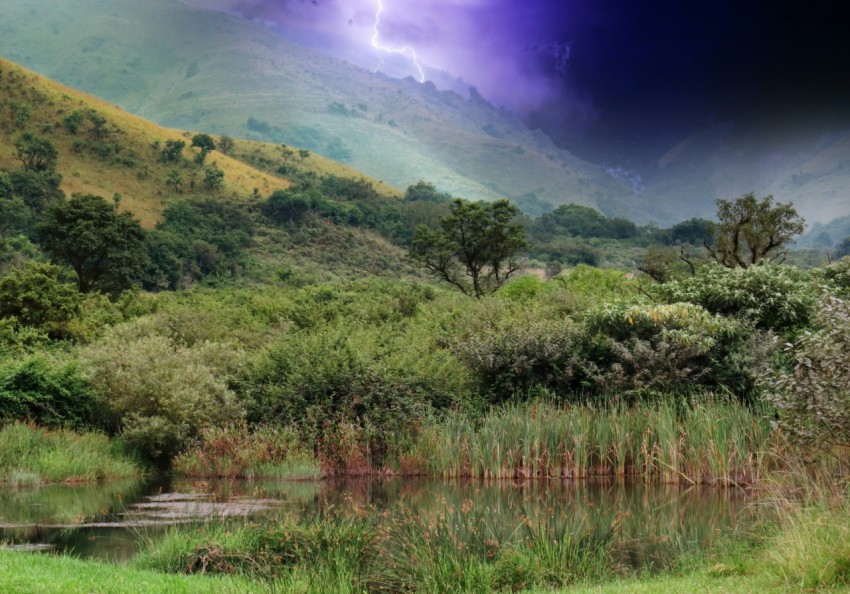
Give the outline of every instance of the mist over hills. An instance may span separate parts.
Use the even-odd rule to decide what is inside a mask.
[[[0,55],[164,125],[299,146],[350,165],[401,189],[421,179],[433,181],[439,188],[471,200],[510,197],[533,216],[557,204],[574,202],[594,207],[609,215],[667,224],[693,216],[711,216],[716,197],[736,197],[745,192],[771,193],[780,201],[792,201],[810,222],[824,222],[850,213],[850,135],[833,124],[770,137],[768,127],[756,124],[759,114],[750,114],[744,121],[707,123],[682,136],[666,138],[643,151],[603,152],[616,142],[601,129],[595,146],[573,152],[558,147],[543,132],[531,130],[519,117],[496,107],[474,92],[468,97],[409,79],[392,79],[288,42],[262,23],[190,6],[171,0],[71,0],[58,4],[44,0],[5,3],[0,9]]]

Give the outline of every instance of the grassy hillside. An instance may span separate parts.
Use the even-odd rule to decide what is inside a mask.
[[[257,142],[236,140],[230,157],[215,150],[201,167],[190,163],[168,163],[160,160],[161,148],[167,140],[181,140],[187,144],[183,155],[190,158],[199,151],[190,147],[192,133],[164,128],[120,109],[97,98],[69,88],[0,58],[0,118],[0,169],[21,166],[15,155],[15,141],[28,130],[48,139],[60,150],[57,169],[63,176],[62,189],[67,193],[92,193],[108,197],[121,193],[121,208],[131,211],[149,228],[157,221],[164,205],[192,192],[192,183],[201,192],[205,166],[216,166],[224,172],[224,186],[219,192],[222,196],[247,197],[257,190],[262,196],[290,186],[288,177],[261,170],[248,162],[263,158],[267,164],[284,165],[287,161],[281,147]],[[368,178],[351,168],[314,154],[303,157],[288,157],[291,172],[299,171],[367,179],[383,194],[391,196],[400,194],[397,189]],[[75,112],[86,114],[91,110],[104,117],[110,133],[103,144],[111,147],[107,155],[93,151],[84,119],[77,133],[71,133],[64,120]],[[25,122],[15,124],[12,112],[15,104],[25,104],[29,113]],[[184,178],[182,190],[164,182],[173,168]]]
[[[574,202],[597,207],[605,212],[643,219],[666,220],[656,207],[654,213],[625,185],[598,168],[556,148],[544,135],[528,130],[519,120],[476,97],[466,98],[409,80],[397,81],[288,44],[262,25],[183,5],[173,0],[130,1],[74,0],[57,5],[43,0],[0,6],[0,53],[63,82],[107,98],[130,111],[169,126],[296,145],[348,164],[401,188],[425,178],[451,193],[473,200],[530,195],[553,205]]]
[[[771,194],[780,202],[792,202],[809,223],[825,223],[833,218],[850,215],[850,133],[846,130],[823,135],[808,131],[783,130],[781,126],[763,124],[759,127],[727,123],[705,128],[676,143],[644,178],[644,195],[663,205],[676,218],[683,219],[694,215],[707,216],[714,212],[716,198],[731,199],[751,190],[761,195]]]
[[[122,208],[131,211],[149,228],[156,222],[164,206],[179,197],[182,192],[164,182],[169,171],[176,168],[184,179],[184,185],[199,183],[203,174],[203,168],[160,162],[153,144],[172,140],[182,140],[189,145],[191,134],[167,129],[126,113],[114,106],[56,83],[0,58],[3,81],[0,91],[4,121],[0,129],[0,168],[13,168],[21,165],[15,157],[15,141],[28,130],[50,140],[60,153],[56,169],[63,175],[62,188],[66,193],[92,193],[107,197],[120,192]],[[251,192],[255,186],[264,194],[290,186],[289,181],[257,170],[235,159],[215,152],[207,163],[218,167],[225,173],[223,193],[240,196]],[[75,112],[85,113],[90,109],[106,118],[110,132],[107,144],[112,147],[108,155],[99,156],[87,148],[75,148],[75,141],[86,142],[86,133],[72,134],[63,123],[65,118]],[[15,103],[26,105],[31,113],[25,122],[14,124],[11,112]]]
[[[224,204],[233,203],[247,216],[251,217],[273,191],[289,188],[295,179],[345,178],[369,188],[379,202],[394,203],[400,190],[367,177],[351,168],[297,148],[233,139],[228,156],[217,150],[210,152],[202,165],[194,161],[200,149],[190,147],[193,133],[167,129],[127,113],[112,105],[59,84],[0,58],[0,172],[21,169],[15,144],[28,135],[49,141],[57,150],[56,170],[62,177],[60,188],[67,194],[90,193],[109,199],[120,194],[120,210],[132,212],[149,230],[162,221],[164,209],[181,201],[211,198]],[[415,275],[402,249],[370,229],[317,219],[314,225],[289,229],[260,221],[252,225],[251,238],[241,249],[246,250],[238,275],[264,282],[284,276],[308,281],[371,274],[381,276]],[[162,160],[167,141],[185,142],[181,158],[170,163]],[[221,187],[209,187],[206,181],[207,169],[220,170],[224,175]],[[102,132],[95,133],[93,119],[99,119]],[[223,232],[207,230],[214,238]],[[224,219],[225,229],[235,223]]]

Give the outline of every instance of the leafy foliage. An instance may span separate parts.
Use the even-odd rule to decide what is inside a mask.
[[[147,256],[144,244],[145,231],[131,213],[118,213],[112,205],[102,198],[92,195],[75,195],[70,200],[53,202],[49,205],[38,228],[43,248],[54,261],[66,263],[72,267],[77,275],[79,291],[86,292],[98,290],[113,294],[117,294],[139,282],[147,264]]]
[[[216,149],[216,145],[214,140],[209,134],[201,133],[193,136],[191,144],[192,147],[196,147],[200,149],[196,159],[199,164],[203,164],[208,153]]]
[[[694,276],[659,285],[654,289],[667,303],[686,302],[700,305],[710,312],[727,316],[736,316],[749,321],[759,328],[783,331],[804,326],[808,323],[818,297],[807,275],[794,267],[765,265],[746,268],[728,268],[717,265],[702,266]]]
[[[464,294],[478,298],[499,288],[520,269],[518,254],[526,245],[524,228],[512,221],[519,213],[517,208],[505,200],[488,203],[479,202],[473,203],[458,199],[452,203],[449,215],[440,219],[439,230],[430,230],[423,225],[418,228],[414,237],[410,254],[413,259],[436,276],[461,290]]]
[[[747,268],[763,261],[776,262],[785,258],[787,245],[804,230],[804,221],[791,204],[777,203],[774,207],[772,195],[757,200],[754,193],[748,193],[733,201],[717,199],[717,216],[720,222],[709,229],[713,236],[712,242],[706,241],[705,246],[711,255],[719,264],[731,268]]]
[[[143,318],[133,324],[108,330],[103,339],[85,349],[82,356],[97,394],[98,403],[109,412],[109,428],[120,433],[130,442],[151,458],[168,458],[184,448],[204,427],[224,424],[239,420],[244,412],[227,383],[227,376],[239,364],[240,352],[227,345],[208,342],[185,346],[162,334],[152,324],[152,320]]]
[[[609,218],[592,208],[575,204],[560,205],[552,212],[541,215],[534,224],[533,233],[538,236],[568,235],[574,237],[604,237],[622,239],[633,237],[637,234],[637,228],[635,224],[625,219],[619,218]]]
[[[795,344],[786,343],[786,350],[791,360],[792,369],[773,372],[767,375],[768,399],[779,411],[779,425],[799,443],[811,447],[830,449],[835,445],[850,446],[850,302],[827,295],[822,298],[817,316],[817,330],[804,333]]]
[[[34,422],[44,426],[76,428],[80,429],[101,426],[103,419],[90,384],[75,364],[51,361],[39,356],[30,356],[18,362],[5,362],[0,368],[0,420],[8,422],[13,420]]]
[[[168,206],[163,214],[163,219],[152,232],[148,233],[147,248],[150,263],[145,274],[143,286],[148,289],[175,289],[205,277],[234,276],[245,266],[244,249],[250,245],[256,229],[254,220],[244,204],[220,200],[209,197],[195,197],[176,202]]]
[[[47,139],[34,136],[31,132],[26,132],[15,142],[16,158],[21,161],[25,170],[39,172],[55,169],[58,156],[58,152],[55,146]]]
[[[160,158],[163,162],[176,163],[181,160],[182,152],[186,145],[184,141],[180,140],[174,140],[170,139],[166,141],[161,153]]]
[[[61,337],[68,321],[77,314],[80,303],[80,296],[73,287],[58,280],[61,269],[53,265],[34,262],[29,262],[22,268],[13,270],[0,280],[0,317],[13,317],[21,324],[43,329],[53,335]]]

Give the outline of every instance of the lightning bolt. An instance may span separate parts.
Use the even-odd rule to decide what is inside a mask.
[[[409,46],[399,48],[384,46],[380,43],[380,30],[381,18],[384,8],[382,0],[377,0],[377,7],[373,29],[373,34],[371,42],[380,61],[375,70],[376,73],[384,63],[383,57],[381,55],[382,52],[390,54],[400,54],[409,58],[416,68],[419,74],[419,82],[424,83],[426,79],[423,68],[418,61],[415,49]]]

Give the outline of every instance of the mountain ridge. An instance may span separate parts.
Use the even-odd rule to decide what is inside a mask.
[[[168,126],[298,145],[343,162],[400,188],[426,178],[452,194],[475,200],[527,196],[552,206],[573,202],[595,207],[607,213],[642,220],[670,218],[650,207],[627,186],[599,168],[555,147],[545,135],[529,130],[518,118],[494,107],[475,94],[469,98],[410,81],[392,79],[292,45],[259,24],[165,0],[153,0],[140,7],[126,1],[74,0],[57,8],[43,0],[33,0],[26,8],[6,6],[0,40],[0,52],[63,82],[104,97],[137,114]],[[47,40],[39,45],[25,42],[38,34]],[[157,30],[156,39],[145,36],[145,30]]]

